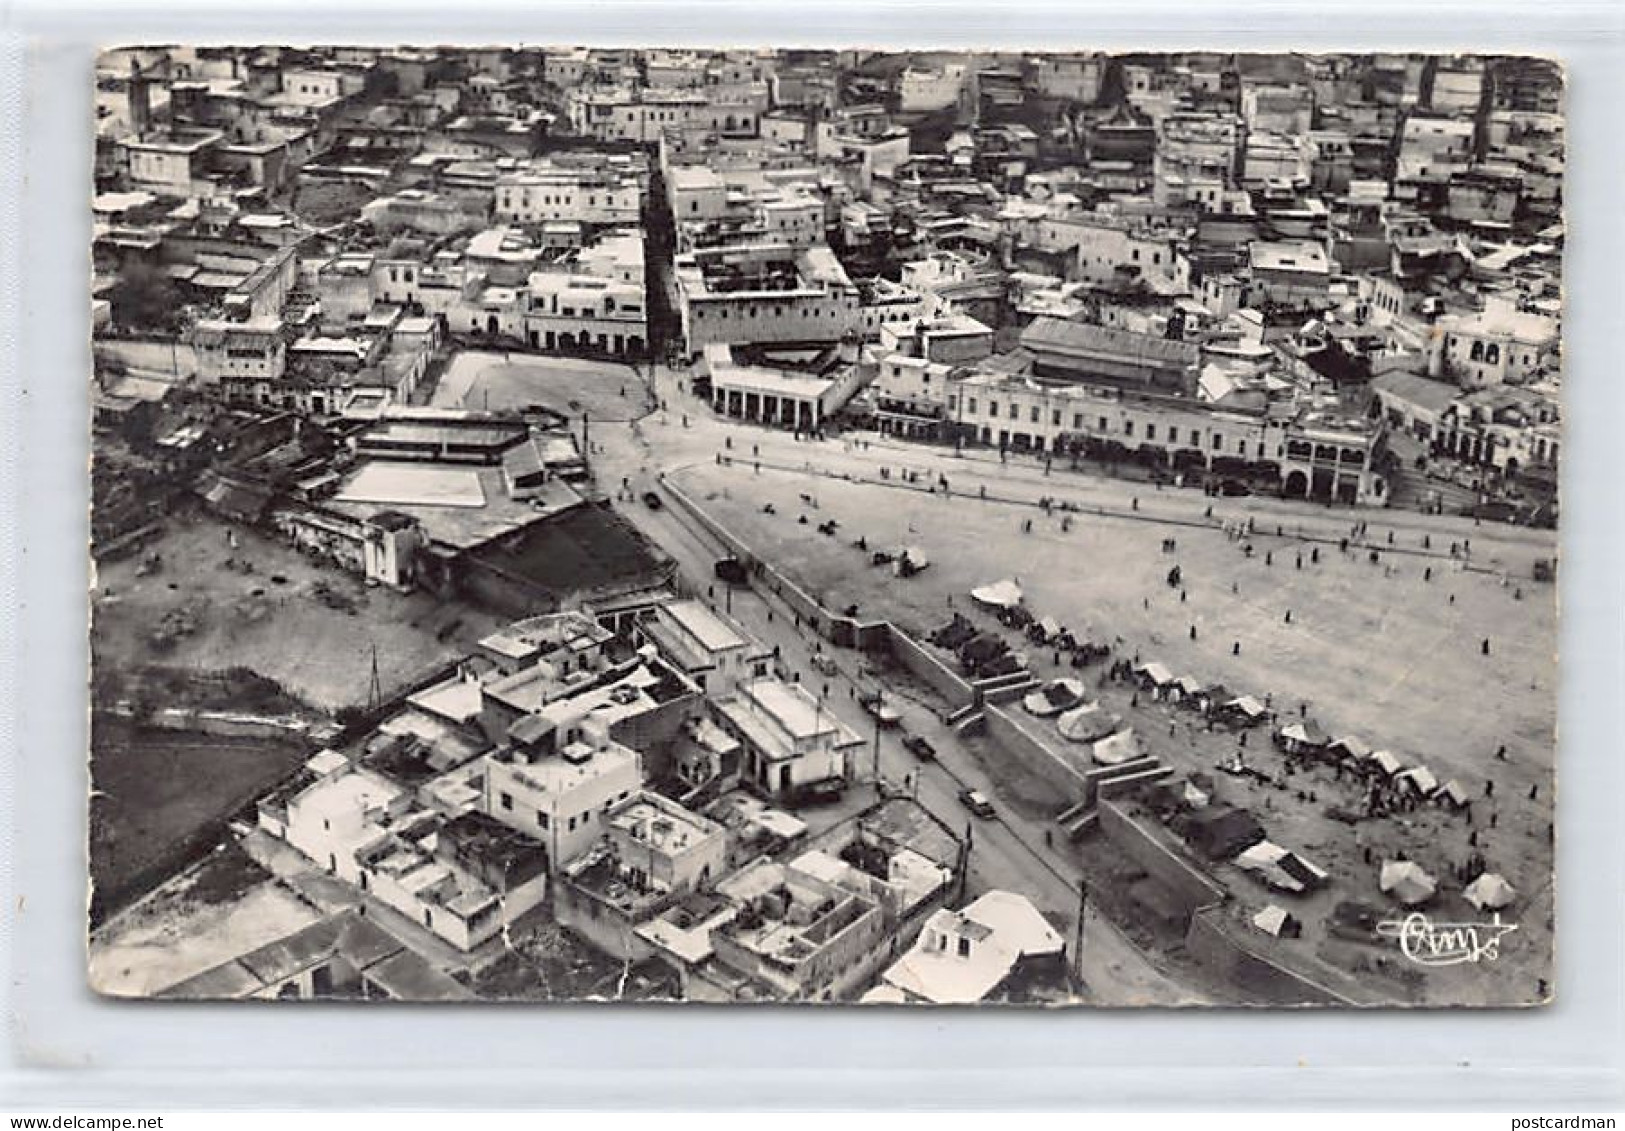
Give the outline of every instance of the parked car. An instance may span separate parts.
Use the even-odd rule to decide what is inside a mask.
[[[928,739],[921,735],[909,734],[903,738],[903,744],[919,761],[926,762],[934,761],[936,757],[935,749]]]
[[[663,502],[659,495],[651,490],[643,493],[642,500],[650,510],[658,510],[663,509]]]
[[[968,788],[960,791],[959,799],[966,808],[979,818],[989,819],[995,816],[995,811],[993,805],[980,791]]]

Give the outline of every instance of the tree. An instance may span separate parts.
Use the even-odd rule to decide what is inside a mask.
[[[132,260],[123,267],[118,283],[107,293],[114,322],[122,327],[165,333],[175,333],[180,328],[183,299],[175,283],[158,266],[139,260]]]

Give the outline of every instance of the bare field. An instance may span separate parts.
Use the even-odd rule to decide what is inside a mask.
[[[90,871],[94,887],[91,914],[98,921],[212,846],[222,821],[300,765],[310,753],[302,742],[292,739],[238,738],[140,728],[99,716],[92,730],[92,776],[95,790],[90,803]]]
[[[307,557],[277,539],[201,516],[174,520],[149,548],[162,556],[162,569],[141,577],[136,556],[100,566],[93,596],[92,650],[98,670],[126,671],[155,666],[202,672],[243,667],[274,680],[300,700],[327,711],[366,703],[369,694],[371,661],[375,647],[383,695],[465,652],[468,645],[496,625],[496,618],[458,606],[443,606],[427,593],[404,595],[366,587],[360,579]],[[232,559],[252,565],[251,573],[226,565]],[[228,531],[236,532],[237,546],[228,543]]]

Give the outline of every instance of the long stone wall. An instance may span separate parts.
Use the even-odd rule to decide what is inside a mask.
[[[818,600],[761,558],[744,542],[714,519],[685,492],[663,476],[660,481],[679,511],[715,540],[721,551],[743,561],[758,587],[773,593],[818,634],[838,645],[863,650],[874,650],[886,647],[890,625],[885,622],[859,622],[826,609]]]
[[[1069,806],[1084,796],[1089,784],[1085,775],[1030,731],[1011,713],[1000,707],[989,705],[985,711],[986,734],[1006,753],[1057,791],[1057,800]]]
[[[971,684],[950,668],[943,661],[890,622],[885,622],[886,646],[892,657],[913,675],[929,686],[950,704],[950,710],[956,710],[976,702],[977,694]]]
[[[1099,806],[1101,832],[1119,849],[1179,900],[1182,918],[1188,919],[1201,908],[1221,902],[1225,897],[1224,890],[1195,866],[1185,860],[1114,802],[1102,801]]]
[[[1225,918],[1222,908],[1213,907],[1197,911],[1192,917],[1186,939],[1188,952],[1214,973],[1247,991],[1249,1002],[1280,1005],[1322,1005],[1345,1006],[1367,1004],[1350,998],[1285,968],[1252,949],[1234,934],[1239,927]]]

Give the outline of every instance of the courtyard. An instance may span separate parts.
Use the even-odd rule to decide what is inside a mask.
[[[536,404],[577,421],[585,411],[593,422],[627,422],[643,416],[651,407],[647,384],[635,365],[600,360],[489,351],[460,351],[450,359],[429,402],[434,406],[496,411],[522,409]]]

